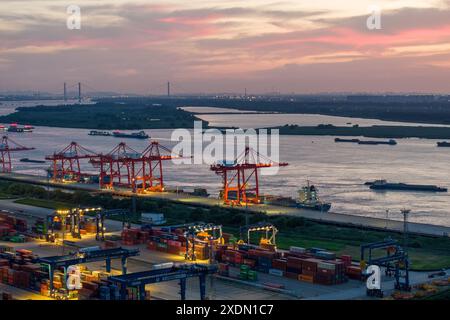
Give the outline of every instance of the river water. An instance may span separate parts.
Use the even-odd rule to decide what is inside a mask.
[[[334,137],[318,136],[280,136],[280,161],[289,163],[288,167],[281,168],[276,176],[261,176],[261,193],[268,194],[296,196],[297,190],[309,180],[317,186],[323,199],[333,203],[332,211],[347,214],[385,218],[387,209],[389,219],[402,220],[400,211],[403,207],[411,209],[410,221],[446,226],[450,226],[450,195],[446,193],[400,192],[376,192],[369,189],[363,182],[379,179],[385,179],[395,182],[433,184],[450,188],[450,148],[436,148],[436,140],[418,139],[397,139],[398,146],[380,145],[376,146],[341,143],[334,143]],[[96,152],[108,152],[121,140],[113,137],[100,137],[88,136],[89,129],[78,129],[37,127],[33,133],[9,133],[10,138],[23,145],[37,148],[14,155],[13,170],[17,172],[42,175],[48,164],[34,164],[18,162],[19,158],[42,159],[47,155],[62,149],[72,141],[76,141],[83,146]],[[312,125],[327,123],[338,125],[351,123],[365,125],[394,123],[377,120],[322,116],[318,115],[277,115],[277,119],[270,122],[266,114],[199,114],[198,116],[214,125],[240,126],[244,128],[293,123],[294,119],[297,124]],[[166,184],[170,187],[205,187],[212,195],[217,195],[221,186],[220,177],[214,174],[207,165],[178,165],[168,162],[166,166],[165,175]],[[171,138],[172,130],[144,130],[153,137],[169,148],[176,144]],[[147,145],[146,141],[126,139],[128,145],[138,151],[142,151]],[[11,104],[4,102],[0,107],[0,113],[11,113]],[[94,170],[86,163],[85,169]]]

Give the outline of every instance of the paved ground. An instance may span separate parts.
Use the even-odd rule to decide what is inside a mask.
[[[361,286],[352,289],[339,292],[333,292],[326,294],[314,297],[309,297],[305,300],[341,300],[362,299],[366,297],[366,286]],[[447,279],[450,273],[450,269],[446,270],[447,275],[442,277],[437,277],[433,279],[428,279],[428,273],[424,272],[409,272],[410,279],[410,283],[412,287],[418,284],[427,283],[436,280],[443,279]],[[395,291],[395,280],[392,278],[387,278],[383,276],[382,279],[382,289],[386,297],[391,294]]]
[[[53,300],[53,299],[31,292],[18,288],[6,285],[2,283],[0,283],[0,292],[4,292],[12,294],[13,299],[18,300]]]
[[[271,300],[303,299],[314,300],[339,300],[362,299],[366,298],[365,283],[352,280],[341,285],[329,286],[312,284],[262,273],[258,273],[258,280],[256,286],[252,283],[245,284],[216,278],[207,280],[207,294],[210,299],[237,300],[248,300],[252,299]],[[185,262],[183,258],[168,254],[145,249],[145,245],[135,246],[140,249],[140,256],[128,259],[128,272],[136,272],[148,270],[155,264],[170,262]],[[65,247],[64,252],[60,245],[50,244],[42,241],[30,242],[32,243],[15,244],[0,242],[0,245],[8,245],[17,248],[26,248],[43,257],[56,255],[67,254],[71,251],[76,251],[75,247]],[[145,289],[150,290],[152,298],[159,299],[179,299],[179,287],[177,281],[172,281],[153,285],[148,285]],[[198,279],[188,279],[187,286],[187,299],[199,300],[199,286]],[[262,289],[261,285],[265,283],[276,283],[284,285],[289,294],[278,293]],[[426,272],[410,272],[411,285],[422,283],[430,281]],[[394,279],[383,277],[382,283],[383,289],[386,293],[391,293],[394,289]],[[91,237],[86,237],[76,244],[83,248],[100,244]],[[105,262],[87,263],[88,268],[92,270],[105,270]],[[113,259],[112,264],[113,273],[120,274],[120,262]],[[235,274],[239,271],[235,268],[231,268]],[[450,270],[446,270],[449,275]]]
[[[365,284],[357,281],[350,281],[344,284],[333,286],[327,286],[307,283],[262,273],[258,273],[259,279],[258,284],[269,282],[283,284],[286,290],[293,294],[282,294],[261,289],[248,284],[237,283],[232,281],[226,281],[219,279],[209,279],[207,287],[207,293],[211,299],[238,300],[258,299],[265,300],[301,298],[317,300],[360,299],[365,298]],[[169,262],[185,262],[183,257],[154,251],[146,250],[145,245],[133,246],[140,249],[140,256],[129,259],[128,266],[129,272],[135,272],[147,270],[154,264]],[[41,241],[36,241],[31,243],[15,244],[0,242],[0,244],[29,249],[42,257],[66,254],[70,251],[75,251],[77,247],[70,247],[51,244]],[[53,210],[42,208],[32,207],[15,203],[11,200],[0,200],[0,208],[16,212],[22,210],[21,216],[31,220],[35,217],[45,217]],[[146,289],[151,291],[152,296],[159,299],[179,299],[179,288],[178,283],[174,281],[155,285],[149,285]],[[188,284],[187,299],[199,299],[199,284],[197,279],[189,279]],[[81,240],[73,239],[78,247],[86,247],[102,245],[96,241],[94,235],[90,234]],[[119,234],[122,228],[122,223],[117,221],[105,220],[106,227],[110,234]],[[412,285],[428,281],[426,272],[411,272],[410,276]],[[392,279],[383,279],[383,289],[389,291],[393,289],[394,283]],[[101,270],[105,268],[105,262],[87,264],[89,268],[95,270]],[[120,272],[120,265],[114,260],[112,266],[116,272]]]
[[[303,217],[315,220],[349,224],[360,226],[367,226],[377,228],[384,229],[386,225],[386,220],[382,219],[352,215],[341,213],[335,213],[331,212],[324,214],[314,211],[288,207],[264,205],[258,205],[256,206],[249,206],[247,210],[254,211],[263,211],[271,215],[289,215]],[[63,183],[49,183],[45,177],[41,177],[14,173],[15,174],[0,173],[0,179],[20,182],[31,183],[75,190],[98,191],[98,185],[94,184],[85,184],[75,183],[71,184]],[[218,199],[191,196],[186,194],[180,194],[169,192],[163,193],[150,193],[143,195],[137,195],[140,197],[146,197],[171,200],[186,204],[200,205],[205,206],[213,206],[222,205]],[[444,236],[450,236],[450,227],[415,223],[408,223],[409,232],[413,233]],[[390,220],[388,223],[388,229],[399,231],[403,231],[403,222]],[[115,194],[129,197],[133,194],[129,190],[119,189],[113,192]],[[112,192],[106,190],[103,192]],[[246,208],[241,209],[246,210]]]
[[[207,283],[207,294],[209,299],[238,300],[247,300],[251,299],[266,300],[280,300],[293,299],[290,296],[256,288],[250,286],[224,281],[210,277]],[[176,256],[147,250],[140,246],[141,252],[140,256],[128,259],[128,269],[129,273],[149,270],[152,265],[161,263],[174,261],[185,262],[183,258],[176,259]],[[16,244],[0,242],[0,245],[6,245],[11,246],[17,249],[24,248],[31,250],[36,254],[42,257],[48,256],[61,255],[63,252],[61,246],[50,244],[42,241]],[[146,290],[150,290],[152,297],[156,299],[167,299],[176,300],[180,299],[178,282],[172,281],[146,286]],[[195,278],[187,280],[187,287],[186,298],[192,300],[199,300],[199,281]],[[105,270],[105,261],[85,264],[91,270]],[[83,247],[100,244],[93,239],[85,238],[78,244]],[[112,271],[116,274],[120,274],[120,262],[116,260],[112,260]],[[13,287],[5,286],[6,290],[2,290],[15,294]],[[66,247],[63,253],[68,254],[70,251],[74,251],[77,249]],[[38,295],[33,297],[35,300],[41,296]]]

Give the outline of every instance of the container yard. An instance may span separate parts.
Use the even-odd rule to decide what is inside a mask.
[[[258,244],[250,244],[249,238],[243,240],[223,231],[221,226],[202,222],[175,226],[122,225],[119,221],[104,220],[108,230],[104,241],[96,240],[97,226],[90,218],[81,222],[82,237],[70,237],[70,225],[66,225],[67,237],[65,241],[57,241],[42,235],[42,219],[36,219],[35,225],[24,219],[14,218],[14,214],[3,212],[0,216],[0,229],[2,233],[0,252],[1,291],[4,300],[14,299],[13,292],[19,297],[31,297],[36,299],[91,300],[204,299],[208,298],[231,299],[242,294],[242,299],[262,298],[271,299],[319,299],[331,296],[339,297],[351,293],[354,300],[366,298],[364,266],[349,255],[338,256],[334,253],[320,248],[307,248],[292,246],[287,250],[278,250],[275,241],[276,229],[267,224],[244,227],[244,231],[257,232]],[[424,274],[411,275],[413,291],[388,290],[390,299],[404,299],[410,295],[425,295],[444,289],[448,283],[446,274],[432,284],[430,279]],[[80,280],[80,286],[77,290],[68,288],[73,267]],[[372,244],[364,249],[383,248],[382,244]],[[60,232],[65,224],[58,224],[53,232]],[[433,290],[422,290],[424,283],[432,286]],[[396,244],[392,242],[384,244],[391,250]],[[210,284],[209,278],[215,278],[214,285]],[[198,287],[197,278],[204,284]],[[388,283],[392,277],[383,277]],[[179,280],[180,273],[184,276],[183,281]],[[218,288],[224,291],[218,294]],[[232,297],[227,292],[234,292]]]

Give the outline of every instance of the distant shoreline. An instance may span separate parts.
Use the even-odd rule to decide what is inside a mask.
[[[280,135],[298,135],[331,136],[361,137],[374,138],[384,138],[388,139],[403,138],[439,139],[450,139],[450,128],[446,127],[433,127],[411,126],[381,126],[377,125],[365,127],[353,126],[355,127],[341,127],[330,125],[309,126],[285,125],[285,126],[270,128],[271,129],[279,129]]]

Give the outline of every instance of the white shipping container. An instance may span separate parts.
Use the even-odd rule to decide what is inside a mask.
[[[290,252],[295,253],[302,253],[300,254],[306,253],[306,249],[301,247],[291,246],[290,248]]]

